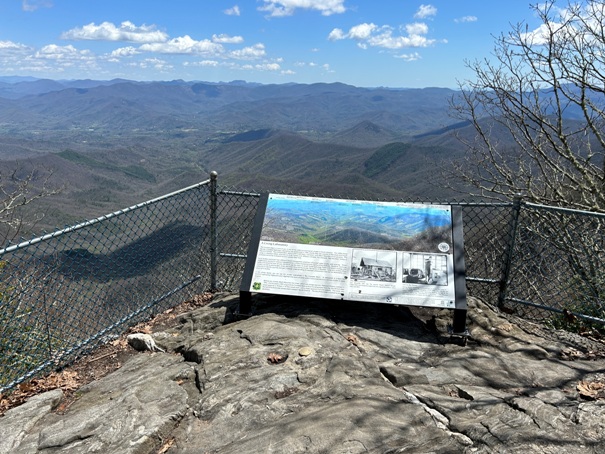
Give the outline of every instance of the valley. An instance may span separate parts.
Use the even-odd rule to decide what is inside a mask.
[[[28,235],[102,215],[206,179],[212,169],[219,172],[219,185],[249,190],[323,195],[344,198],[407,200],[442,200],[452,195],[443,179],[441,169],[462,156],[463,148],[453,135],[469,129],[448,116],[448,101],[456,92],[443,89],[369,89],[340,84],[310,84],[261,85],[238,82],[219,84],[180,81],[144,83],[131,81],[56,81],[11,79],[9,83],[0,77],[0,164],[5,174],[16,168],[21,175],[36,170],[39,185],[46,177],[50,186],[62,189],[60,193],[29,207],[28,217],[45,216]]]

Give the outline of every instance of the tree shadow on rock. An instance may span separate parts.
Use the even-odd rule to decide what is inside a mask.
[[[44,257],[44,261],[60,274],[72,280],[89,279],[99,282],[107,282],[115,278],[123,279],[141,276],[150,272],[156,267],[178,255],[193,245],[200,244],[204,229],[198,226],[177,223],[173,223],[159,229],[144,237],[133,241],[107,254],[95,254],[83,248],[76,248],[60,252],[56,255]]]
[[[252,297],[252,317],[271,313],[293,318],[309,315],[321,316],[339,325],[347,325],[352,330],[356,327],[361,329],[376,330],[404,339],[432,343],[442,343],[448,341],[437,332],[430,320],[427,322],[413,312],[415,308],[405,306],[354,301],[337,300],[280,295],[257,294]],[[231,323],[238,320],[237,312],[240,298],[235,298],[225,301],[220,300],[210,305],[217,307],[226,306],[228,310],[225,319],[225,323]],[[442,311],[439,309],[434,309],[434,314]],[[449,314],[453,315],[453,311],[443,311]]]

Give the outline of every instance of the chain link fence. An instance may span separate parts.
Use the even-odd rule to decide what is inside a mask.
[[[579,330],[586,329],[586,323],[596,323],[600,326],[605,325],[605,214],[551,207],[522,202],[514,234],[514,242],[511,246],[511,263],[504,297],[500,302],[501,307],[509,307],[522,317],[546,323],[552,327]]]
[[[215,173],[209,180],[162,197],[16,245],[0,250],[0,393],[30,378],[68,364],[97,346],[123,333],[130,327],[200,293],[210,290],[235,291],[239,289],[259,198],[258,193],[218,187]],[[603,246],[605,215],[549,208],[517,201],[498,203],[440,202],[463,206],[467,292],[501,308],[514,311],[525,317],[551,322],[570,317],[605,323],[605,315],[601,296],[605,289]]]
[[[0,250],[0,393],[32,377],[70,363],[79,356],[122,333],[128,328],[210,287],[210,251],[203,248],[210,234],[210,179],[192,187],[16,245]]]

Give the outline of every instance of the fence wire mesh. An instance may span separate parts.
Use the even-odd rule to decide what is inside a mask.
[[[76,358],[155,314],[208,290],[237,291],[240,287],[260,193],[230,188],[217,189],[215,178],[157,199],[14,246],[0,250],[0,393],[32,377],[70,363]],[[503,203],[433,202],[462,206],[463,214],[467,291],[495,306],[506,307],[523,316],[550,322],[568,313],[598,321],[605,318],[602,299],[605,288],[604,268],[605,216],[524,204],[517,201]]]
[[[208,268],[210,253],[202,248],[210,233],[209,186],[207,182],[186,190],[59,231],[0,251],[0,391],[10,388],[33,376],[69,363],[80,355],[122,333],[129,327],[210,287]]]
[[[462,206],[463,212],[463,221],[467,292],[488,302],[493,305],[497,305],[501,290],[500,285],[506,266],[506,259],[512,239],[513,203],[454,203]]]
[[[510,276],[507,284],[506,303],[523,317],[547,323],[556,328],[577,328],[587,321],[605,324],[605,247],[605,215],[543,206],[526,203],[521,211],[512,255]]]
[[[216,284],[217,289],[232,291],[239,289],[244,269],[254,221],[259,200],[259,193],[224,189],[218,191],[217,214],[217,252],[216,257],[217,261]]]

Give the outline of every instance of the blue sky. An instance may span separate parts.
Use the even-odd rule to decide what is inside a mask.
[[[237,80],[264,83],[290,83],[341,82],[362,87],[457,87],[457,81],[472,78],[463,61],[489,57],[494,45],[493,36],[509,31],[513,23],[525,22],[532,30],[540,24],[525,0],[492,1],[482,0],[437,0],[433,1],[395,0],[47,0],[1,0],[0,5],[0,75],[63,79],[198,80],[215,82]]]

